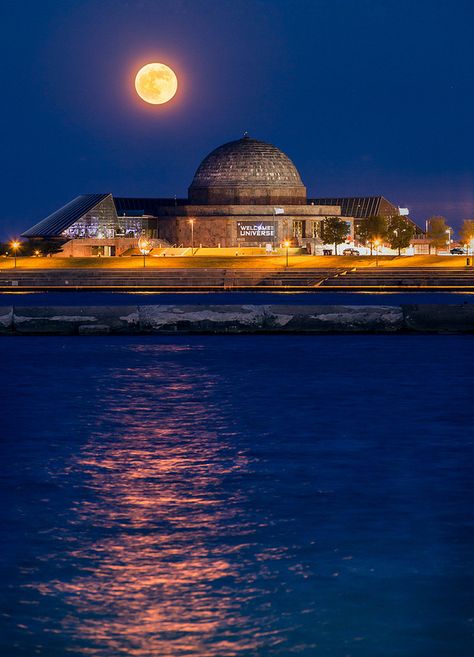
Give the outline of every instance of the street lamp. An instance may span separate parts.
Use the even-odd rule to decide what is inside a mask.
[[[152,243],[148,240],[146,236],[141,236],[138,241],[138,247],[143,256],[143,266],[145,269],[146,263],[146,255],[148,255],[152,249]]]
[[[17,253],[21,246],[21,244],[19,241],[15,240],[10,244],[10,248],[11,248],[14,254],[14,268],[18,267],[17,266]]]
[[[288,268],[289,264],[289,251],[290,243],[287,239],[284,243],[284,245],[286,249],[286,268]]]
[[[451,228],[446,229],[446,231],[448,235],[448,243],[447,241],[448,250],[450,249],[451,237]]]
[[[379,250],[380,240],[376,239],[375,241],[374,239],[373,245],[375,246],[376,254],[376,267],[378,267],[378,262]]]
[[[189,221],[191,228],[191,245],[192,255],[194,255],[194,225],[195,219],[193,218],[192,217]]]

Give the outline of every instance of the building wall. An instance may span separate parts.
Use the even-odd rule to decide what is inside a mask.
[[[320,225],[326,217],[340,216],[340,206],[295,205],[280,206],[277,210],[283,210],[284,214],[275,214],[275,206],[261,205],[204,206],[188,205],[165,207],[161,216],[155,219],[148,218],[146,233],[157,243],[173,246],[191,246],[192,238],[195,247],[229,247],[233,248],[256,247],[265,247],[266,243],[278,248],[284,241],[289,240],[293,246],[305,247],[310,252],[314,252],[316,245],[322,245]],[[85,257],[97,255],[121,255],[131,248],[137,248],[138,238],[83,238],[70,240],[63,248],[62,256]],[[340,217],[350,224],[350,240],[353,236],[354,223],[352,217]]]
[[[301,185],[292,187],[288,186],[277,188],[273,186],[241,186],[229,186],[197,187],[191,186],[189,189],[189,198],[192,203],[197,204],[222,204],[227,205],[231,204],[256,205],[288,204],[295,205],[304,205],[307,203],[306,188]]]
[[[312,225],[316,222],[320,222],[327,216],[340,216],[340,208],[336,206],[311,206],[285,205],[278,207],[284,210],[284,214],[275,214],[273,205],[244,205],[212,206],[190,205],[186,206],[165,208],[157,222],[158,239],[162,238],[171,244],[182,245],[190,245],[194,231],[194,246],[217,247],[262,246],[268,243],[278,246],[281,242],[290,239],[294,244],[303,245],[304,239],[313,237]],[[299,230],[295,232],[295,224]],[[191,227],[193,221],[193,231]]]
[[[121,255],[129,249],[137,247],[138,242],[138,238],[109,238],[105,239],[95,238],[80,238],[73,239],[65,243],[60,253],[55,254],[56,257],[89,257],[97,254],[103,250],[102,255],[106,256],[113,255]]]

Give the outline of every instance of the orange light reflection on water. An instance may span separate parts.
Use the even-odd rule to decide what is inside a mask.
[[[60,595],[69,605],[70,613],[64,620],[64,630],[71,637],[81,637],[77,647],[83,654],[176,657],[183,655],[237,655],[254,650],[260,640],[240,608],[242,600],[229,592],[231,583],[249,576],[239,573],[237,555],[244,549],[252,528],[242,517],[239,491],[224,497],[220,489],[222,479],[247,466],[246,457],[229,446],[221,434],[212,427],[219,426],[219,408],[209,398],[219,382],[203,371],[194,374],[177,369],[170,378],[169,365],[153,362],[143,371],[132,368],[115,371],[109,387],[102,392],[97,390],[97,415],[92,419],[91,437],[71,467],[84,473],[92,495],[88,502],[77,502],[73,531],[68,539],[67,558],[75,564],[72,580],[57,580],[39,588],[43,594]],[[266,646],[273,642],[270,629],[265,637]],[[247,596],[253,584],[247,581]]]

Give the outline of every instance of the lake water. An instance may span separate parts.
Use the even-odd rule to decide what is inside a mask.
[[[473,657],[473,557],[474,349],[472,336],[380,336],[258,336],[114,338],[5,338],[0,341],[1,385],[0,655],[7,657],[122,657],[264,657],[294,655],[310,657]]]
[[[462,292],[346,292],[313,291],[297,292],[240,292],[236,291],[164,293],[148,292],[84,292],[72,290],[68,292],[0,292],[0,306],[37,306],[68,305],[72,306],[85,305],[112,305],[187,304],[298,304],[305,305],[309,304],[320,305],[325,304],[376,305],[422,304],[427,303],[453,304],[474,303],[474,293]]]

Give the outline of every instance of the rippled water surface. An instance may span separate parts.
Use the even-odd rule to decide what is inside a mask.
[[[292,655],[311,657],[472,657],[474,649],[472,486],[474,343],[471,336],[225,336],[166,338],[3,338],[0,343],[2,382],[0,565],[0,656],[260,657]]]
[[[11,306],[55,306],[104,305],[108,306],[125,305],[175,304],[203,304],[207,306],[217,304],[266,304],[315,305],[334,304],[363,305],[389,305],[439,303],[444,304],[474,303],[474,293],[465,291],[435,292],[418,291],[410,292],[338,292],[320,288],[314,289],[308,288],[308,291],[296,292],[264,291],[252,292],[224,291],[218,292],[184,292],[178,293],[160,292],[86,292],[71,290],[67,292],[32,292],[18,291],[0,292],[0,307]]]

